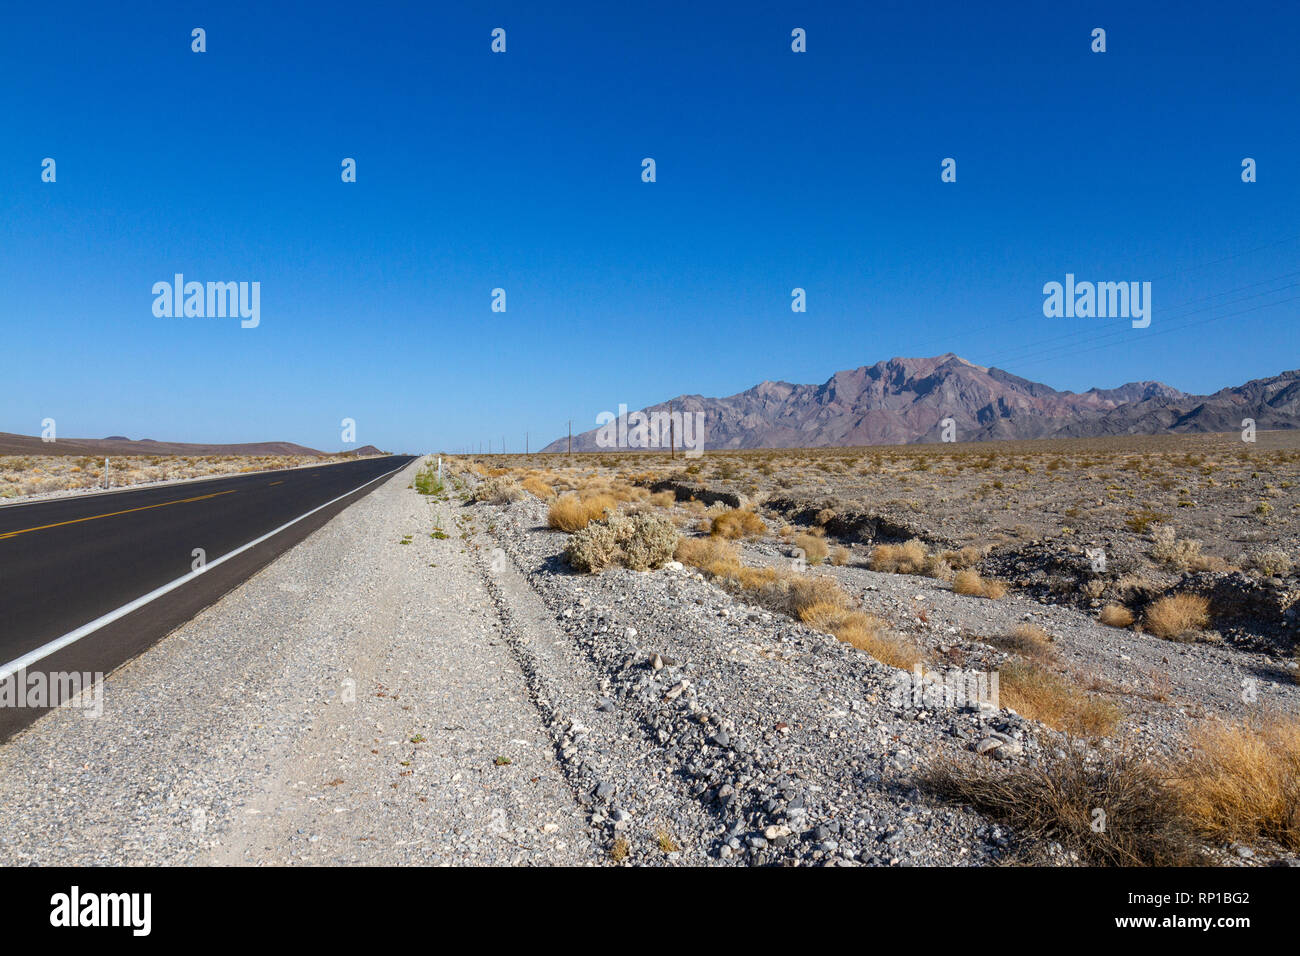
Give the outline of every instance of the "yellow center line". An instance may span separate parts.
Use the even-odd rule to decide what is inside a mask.
[[[270,483],[270,486],[278,485],[283,483],[283,479],[279,481],[275,481]]]
[[[79,518],[0,534],[0,540],[35,531],[130,513],[174,504],[194,502],[208,499],[231,493],[235,493],[236,489],[226,491],[139,507],[116,512]]]

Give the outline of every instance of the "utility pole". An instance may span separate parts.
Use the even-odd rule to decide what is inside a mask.
[[[670,400],[669,405],[670,431],[670,460],[675,459],[675,423],[673,417],[673,412],[672,403]]]
[[[568,455],[571,456],[572,454],[572,423],[569,419],[568,428]]]
[[[526,430],[526,449],[525,453],[526,455],[530,454],[529,447],[530,449],[529,440],[529,434]]]

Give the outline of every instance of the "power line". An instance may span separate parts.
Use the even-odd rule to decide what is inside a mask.
[[[1150,281],[1158,281],[1180,275],[1201,270],[1275,247],[1300,240],[1300,234],[1290,237],[1278,240],[1229,256],[1203,263],[1186,267],[1153,277]],[[1026,321],[1021,319],[1010,319],[997,321],[971,329],[962,330],[958,335],[969,335],[1000,328],[1019,321]],[[953,336],[950,334],[920,341],[922,346],[936,343],[942,345],[951,344]],[[1193,303],[1198,299],[1188,300]]]
[[[1208,318],[1176,328],[1166,329],[1144,335],[1143,340],[1185,331],[1189,328],[1200,326],[1225,319],[1300,300],[1300,296],[1293,297],[1275,302],[1262,304],[1251,308]],[[1115,342],[1078,350],[1077,354],[1083,354],[1101,349],[1110,348],[1123,343]],[[1033,364],[1048,360],[1049,357],[1039,357],[1020,364]]]
[[[1008,351],[997,354],[986,363],[990,366],[1005,363],[1018,362],[1057,352],[1069,353],[1077,345],[1088,345],[1098,341],[1128,336],[1131,331],[1128,327],[1097,333],[1087,328],[1082,328],[1045,339],[1012,348]],[[1162,318],[1162,322],[1184,318],[1214,309],[1226,307],[1298,287],[1300,283],[1292,283],[1283,286],[1224,302],[1186,311]],[[1047,345],[1048,342],[1068,340],[1059,345]],[[1195,323],[1177,328],[1189,327]],[[1152,333],[1143,337],[1151,338]],[[1299,271],[1290,275],[1300,275]]]

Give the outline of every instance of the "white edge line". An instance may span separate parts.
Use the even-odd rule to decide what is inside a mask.
[[[7,680],[16,673],[153,601],[213,568],[261,543],[306,518],[381,479],[390,476],[408,466],[408,462],[357,487],[295,518],[275,529],[156,589],[0,667],[0,682]]]

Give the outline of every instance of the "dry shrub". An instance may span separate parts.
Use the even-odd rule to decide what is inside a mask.
[[[1219,558],[1201,553],[1202,544],[1199,540],[1185,539],[1178,539],[1174,527],[1167,525],[1157,525],[1151,531],[1153,543],[1151,554],[1156,561],[1180,571],[1222,571],[1228,568],[1227,562]]]
[[[766,526],[760,517],[750,510],[734,509],[716,516],[712,520],[709,531],[710,535],[731,539],[757,536],[766,532]]]
[[[1243,555],[1240,562],[1243,567],[1265,577],[1277,577],[1284,576],[1290,573],[1293,567],[1293,563],[1290,557],[1283,551],[1277,548],[1269,548],[1263,550]]]
[[[675,526],[665,518],[650,513],[641,513],[625,517],[612,515],[608,521],[614,528],[622,550],[621,563],[632,570],[642,571],[660,567],[672,559],[679,536]]]
[[[902,544],[881,544],[874,549],[871,556],[871,569],[878,572],[908,574],[926,574],[930,564],[930,557],[923,543],[918,539],[912,539]]]
[[[1205,597],[1189,593],[1179,593],[1161,598],[1147,608],[1144,618],[1145,628],[1157,636],[1169,639],[1191,639],[1197,631],[1205,629],[1209,623],[1209,602]]]
[[[487,478],[480,482],[473,491],[472,497],[474,501],[495,504],[505,504],[523,499],[524,491],[515,480],[505,475],[496,475]]]
[[[1101,609],[1099,617],[1101,623],[1109,627],[1126,628],[1132,625],[1135,619],[1131,611],[1122,605],[1114,604],[1108,604]]]
[[[590,522],[600,518],[617,507],[617,502],[612,496],[597,494],[587,497],[572,493],[566,493],[555,500],[551,505],[548,512],[548,525],[552,528],[572,533],[587,527]]]
[[[841,546],[837,546],[831,550],[829,559],[831,564],[838,567],[844,566],[850,561],[851,554],[848,548]]]
[[[1105,736],[1113,731],[1120,717],[1120,710],[1109,701],[1092,695],[1074,683],[1035,664],[1026,661],[1012,660],[1002,667],[999,673],[999,703],[1026,717],[1040,722],[1060,732],[1093,737]]]
[[[564,551],[565,556],[572,567],[580,571],[597,572],[614,564],[641,571],[659,567],[672,558],[678,541],[677,529],[665,518],[649,513],[625,514],[614,513],[605,519],[595,521],[573,533]]]
[[[1269,839],[1293,851],[1300,850],[1300,718],[1274,715],[1248,724],[1207,723],[1193,729],[1191,737],[1195,750],[1181,767],[1175,784],[1184,811],[1202,832],[1224,839],[1242,841]]]
[[[541,479],[535,476],[531,476],[521,481],[521,487],[526,491],[531,493],[540,499],[546,500],[555,497],[555,491],[551,486]]]
[[[1006,595],[1007,587],[1003,582],[983,579],[978,572],[972,569],[966,569],[956,573],[953,579],[953,589],[956,593],[969,596],[976,596],[992,600],[997,600]]]
[[[1039,761],[1008,766],[981,758],[974,760],[938,759],[929,764],[919,780],[924,788],[950,801],[960,802],[1013,827],[1020,841],[1022,855],[1033,863],[1047,845],[1055,842],[1088,864],[1108,866],[1151,866],[1194,865],[1203,861],[1191,823],[1166,785],[1163,768],[1126,750],[1092,755],[1079,742],[1067,741],[1064,747],[1049,746]],[[1105,827],[1094,830],[1097,808],[1105,812]]]
[[[808,564],[816,565],[822,563],[828,555],[828,548],[824,540],[814,533],[796,534],[793,539],[794,546],[803,551],[804,557]]]
[[[662,491],[650,495],[649,499],[650,503],[657,507],[664,508],[669,508],[673,506],[676,500],[676,496],[674,492],[670,491]]]

